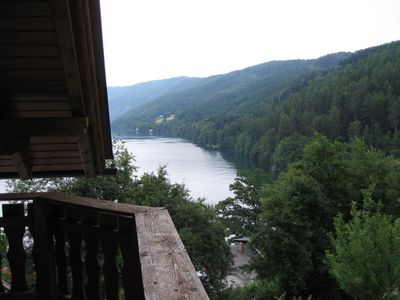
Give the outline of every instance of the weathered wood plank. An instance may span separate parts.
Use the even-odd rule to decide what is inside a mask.
[[[0,70],[17,70],[21,69],[25,70],[29,69],[30,70],[39,70],[37,69],[44,70],[58,70],[62,69],[62,64],[60,58],[15,58],[10,57],[6,58],[0,58]],[[44,92],[40,90],[39,92]]]
[[[29,80],[36,81],[44,81],[42,80],[57,81],[64,80],[65,76],[63,70],[3,70],[5,71],[0,70],[0,80],[7,81]]]
[[[7,255],[10,267],[11,273],[11,292],[24,292],[28,291],[28,288],[26,278],[26,266],[25,268],[26,254],[23,245],[23,238],[25,231],[25,227],[9,227],[7,226],[3,228],[8,240],[9,246]],[[24,216],[24,204],[8,204],[2,206],[3,212],[4,217],[20,217]]]
[[[19,110],[24,111],[70,111],[71,107],[69,102],[63,102],[59,101],[53,102],[38,102],[40,101],[28,102],[29,101],[24,102],[20,101],[22,102],[11,102],[8,106],[8,110],[10,111],[15,110],[15,111]]]
[[[18,57],[25,58],[23,57],[32,58],[41,57],[48,58],[59,57],[60,54],[58,46],[54,45],[0,45],[0,57],[5,58],[11,57],[18,58]]]
[[[72,155],[75,156],[75,154],[80,155],[79,150],[78,144],[70,143],[56,143],[52,144],[30,144],[29,147],[29,151],[31,151],[31,155],[33,156],[37,155],[38,158],[43,153],[44,156],[46,152],[55,153],[66,151]]]
[[[125,296],[127,300],[136,299],[144,299],[143,282],[141,272],[140,261],[137,237],[136,230],[136,223],[134,217],[119,217],[119,231],[122,233],[126,233],[131,237],[128,239],[120,240],[120,247],[123,259],[122,277],[123,281],[123,285],[125,292]]]
[[[53,102],[51,103],[58,102],[67,102],[69,101],[69,97],[67,93],[58,93],[50,92],[46,93],[42,92],[32,92],[28,93],[13,93],[12,95],[8,95],[7,97],[8,101],[13,102]]]
[[[58,171],[62,170],[66,171],[83,170],[83,168],[82,164],[59,164],[55,165],[33,165],[32,168],[32,172],[41,172],[54,171]]]
[[[5,31],[9,30],[32,31],[54,31],[54,23],[52,17],[4,17],[3,15],[0,19],[0,28]]]
[[[119,280],[120,274],[117,265],[118,241],[111,242],[107,239],[102,238],[101,243],[104,255],[103,275],[104,275],[105,282],[106,300],[119,300]],[[100,216],[100,226],[105,229],[110,230],[115,230],[116,233],[118,229],[118,216],[109,214],[103,213]]]
[[[34,229],[35,251],[37,252],[36,261],[36,268],[39,290],[38,290],[40,299],[55,299],[57,294],[56,277],[56,271],[54,253],[54,245],[52,232],[49,231],[49,225],[50,210],[47,201],[42,199],[38,199],[33,203],[34,223],[33,227]]]
[[[81,251],[81,246],[83,241],[82,232],[75,230],[67,229],[67,235],[70,242],[70,261],[72,276],[72,283],[73,281],[72,290],[72,299],[81,300],[86,300],[83,278],[83,265],[83,259]],[[67,210],[67,219],[76,223],[81,223],[81,211],[76,208],[69,207]]]
[[[85,267],[86,265],[87,282],[87,286],[86,291],[88,299],[99,300],[101,299],[100,274],[101,270],[99,260],[99,238],[92,234],[84,234],[84,239],[86,246],[87,251],[86,260]],[[82,212],[82,220],[85,225],[91,227],[95,230],[98,230],[99,220],[99,214],[95,211],[86,210]]]
[[[77,147],[77,140],[76,136],[42,136],[40,137],[30,137],[30,142],[32,147],[34,146],[38,146],[41,144],[75,144]]]
[[[56,36],[54,32],[40,31],[35,32],[13,31],[0,31],[0,44],[8,44],[27,45],[31,44],[40,45],[55,45],[57,42]],[[1,1],[0,4],[1,6]]]
[[[10,81],[4,82],[0,81],[0,90],[4,91],[4,93],[23,92],[31,91],[34,92],[62,92],[66,91],[65,81],[34,81],[36,82],[28,81]]]
[[[57,277],[58,281],[57,284],[59,292],[63,294],[63,296],[69,296],[68,273],[68,259],[66,251],[66,232],[64,229],[54,228],[53,227],[53,231],[55,240],[55,257],[57,269]],[[60,205],[52,205],[51,209],[53,220],[65,220],[65,207]]]
[[[80,154],[79,151],[65,151],[68,149],[64,149],[60,148],[61,151],[50,151],[34,152],[30,152],[30,158],[36,159],[41,158],[80,158]],[[1,165],[1,161],[0,159],[0,163]]]
[[[68,118],[72,117],[72,112],[70,111],[8,111],[7,115],[11,117],[22,118],[45,118],[50,117],[55,119],[58,118]],[[47,135],[50,134],[48,133],[50,132],[43,133]]]
[[[157,293],[161,295],[165,298],[178,299],[209,299],[186,252],[167,211],[165,210],[142,215],[143,217],[136,216],[138,232],[139,249],[141,254],[142,270],[145,292],[152,293]],[[151,259],[146,258],[150,255]],[[153,285],[150,284],[153,280]]]
[[[25,16],[29,17],[36,16],[51,16],[51,11],[50,6],[48,2],[23,1],[0,1],[0,16]]]

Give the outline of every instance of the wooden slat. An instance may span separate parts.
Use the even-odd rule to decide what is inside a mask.
[[[117,266],[117,259],[118,245],[117,241],[113,243],[106,239],[101,239],[102,246],[104,255],[104,260],[103,273],[105,281],[106,299],[109,300],[119,300],[119,274]],[[100,214],[100,226],[105,229],[118,231],[118,217],[114,215],[108,214]]]
[[[40,299],[56,299],[57,290],[56,281],[56,270],[54,254],[54,245],[52,232],[49,231],[49,223],[50,212],[48,204],[45,200],[38,200],[33,202],[34,223],[33,228],[34,228],[35,250],[38,254],[36,258],[36,270],[38,274],[38,279],[39,295]]]
[[[71,111],[10,111],[6,113],[8,114],[7,115],[11,117],[22,118],[50,118],[50,117],[55,119],[58,118],[67,118],[72,117],[72,115]],[[49,133],[44,133],[47,134]]]
[[[30,91],[39,92],[55,91],[57,92],[62,91],[62,92],[66,91],[65,81],[38,81],[34,82],[30,81],[13,81],[1,82],[0,80],[0,90],[4,91],[5,93],[10,92],[25,92]]]
[[[88,299],[99,300],[101,299],[100,274],[101,270],[99,260],[99,238],[91,234],[84,234],[84,238],[87,251],[86,260],[87,288],[86,288]],[[82,218],[85,225],[90,226],[94,229],[98,231],[99,220],[99,216],[98,212],[86,210],[82,212]]]
[[[0,173],[11,173],[16,172],[16,167],[14,166],[0,166]]]
[[[25,231],[25,227],[5,227],[4,230],[8,240],[9,248],[8,255],[7,255],[10,267],[11,273],[11,292],[24,292],[28,291],[28,288],[26,278],[26,269],[25,265],[26,255],[23,245],[23,239]],[[8,204],[2,206],[3,212],[4,217],[24,217],[24,204]]]
[[[65,295],[69,295],[68,272],[68,258],[66,252],[66,232],[64,229],[60,229],[54,228],[55,246],[55,254],[57,269],[58,288],[61,293]],[[65,220],[65,207],[60,205],[52,205],[51,213],[52,211],[53,220]]]
[[[81,155],[81,158],[84,163],[84,169],[86,176],[95,176],[96,174],[95,163],[93,155],[94,152],[91,143],[88,131],[78,135],[78,142]]]
[[[73,30],[71,22],[72,17],[76,17],[70,15],[69,3],[65,0],[51,0],[52,7],[55,18],[54,18],[57,37],[59,44],[62,63],[65,74],[67,74],[66,78],[66,84],[68,93],[71,97],[71,102],[73,114],[78,116],[82,115],[84,111],[82,99],[82,92],[81,79],[79,75],[79,71],[76,58],[76,42],[74,39]],[[84,32],[79,32],[79,37]],[[92,99],[85,99],[88,101],[92,101]]]
[[[76,153],[79,153],[79,149],[78,144],[68,143],[59,143],[57,144],[31,144],[28,149],[32,152],[32,156],[37,155],[38,157],[42,154],[40,153],[45,153],[49,151],[53,152],[68,151],[68,153],[71,153],[74,157]]]
[[[81,251],[81,247],[83,239],[82,237],[82,233],[78,231],[68,230],[67,235],[70,242],[70,261],[72,276],[72,299],[86,299],[85,294],[83,278],[83,263]],[[81,222],[80,214],[80,210],[73,208],[67,208],[67,219],[71,221],[75,221],[76,223]]]
[[[47,58],[58,57],[60,54],[58,47],[54,45],[0,45],[0,57],[5,58],[20,57],[24,58],[25,57],[32,57],[36,58],[45,57]]]
[[[51,70],[55,69],[58,70],[62,69],[62,64],[60,58],[14,58],[8,57],[10,58],[0,58],[0,69],[4,70],[25,69],[23,70],[29,69],[34,70],[38,69],[43,70],[47,70],[47,69]]]
[[[0,31],[0,44],[23,44],[27,45],[31,44],[40,45],[55,45],[57,42],[56,36],[54,32],[40,31],[35,32],[13,31]],[[1,6],[1,1],[0,4]]]
[[[3,70],[5,71],[0,70],[0,80],[6,81],[29,80],[35,81],[42,80],[47,80],[51,81],[56,80],[61,81],[59,80],[64,80],[64,74],[62,70]]]
[[[41,102],[37,101],[31,102],[24,102],[20,101],[22,102],[14,102],[9,104],[8,106],[8,110],[11,111],[19,111],[17,110],[26,111],[70,111],[71,107],[69,102],[63,102],[59,101],[55,102]]]
[[[0,17],[0,28],[7,31],[9,30],[32,31],[54,31],[54,23],[52,17],[6,17],[2,16],[4,17]]]
[[[73,144],[77,143],[77,138],[74,136],[43,136],[41,137],[30,137],[30,142],[32,147],[35,146],[39,146],[34,144]]]
[[[22,151],[24,152],[17,152],[13,154],[12,159],[19,175],[21,179],[29,179],[31,176],[31,165],[29,160],[28,160],[26,151]]]
[[[33,165],[32,168],[32,172],[39,172],[58,171],[66,171],[83,170],[83,168],[82,164],[59,164],[55,165]],[[0,170],[1,171],[2,171],[1,167]]]
[[[67,158],[63,157],[65,158],[37,158],[32,160],[32,164],[35,165],[51,165],[70,164],[81,164],[82,162],[80,157],[74,158]]]
[[[23,1],[0,1],[0,16],[51,16],[51,11],[50,6],[48,2]]]
[[[3,137],[31,136],[71,135],[75,135],[83,131],[88,126],[88,122],[87,118],[2,118],[0,121],[0,136]]]
[[[63,151],[47,151],[35,152],[30,152],[30,158],[36,159],[39,158],[79,158],[80,160],[80,155],[79,151],[64,151],[68,149],[63,149]],[[2,161],[0,159],[0,165]]]
[[[38,92],[34,93],[15,93],[7,97],[9,102],[60,102],[68,102],[69,98],[68,94],[64,93],[43,93]]]
[[[136,228],[136,223],[134,217],[123,217],[119,216],[119,228],[120,232],[127,233],[130,237],[130,239],[120,240],[120,247],[123,259],[122,276],[126,299],[144,299],[143,281],[141,273],[140,260],[137,237]]]

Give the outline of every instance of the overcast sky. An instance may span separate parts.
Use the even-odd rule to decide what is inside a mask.
[[[202,77],[224,73],[272,60],[302,58],[314,58],[330,53],[341,51],[352,51],[400,39],[400,0],[163,0],[101,0],[107,81],[108,86],[130,85],[141,82],[178,76],[195,76]]]

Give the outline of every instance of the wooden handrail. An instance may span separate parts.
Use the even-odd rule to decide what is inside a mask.
[[[116,203],[108,201],[77,196],[73,196],[54,192],[41,192],[39,193],[0,193],[0,201],[16,201],[23,200],[21,201],[40,199],[45,199],[49,201],[70,205],[83,207],[96,209],[103,212],[107,212],[114,213],[130,215],[140,213],[153,212],[159,210],[163,210],[166,208],[160,207],[151,207],[120,203]]]

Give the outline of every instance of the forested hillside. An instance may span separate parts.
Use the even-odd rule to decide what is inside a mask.
[[[302,148],[312,134],[316,131],[329,137],[348,141],[358,136],[363,138],[369,145],[382,149],[387,153],[399,155],[398,122],[400,115],[400,42],[388,44],[359,51],[352,55],[340,54],[323,57],[317,60],[300,61],[273,62],[221,76],[211,77],[203,84],[176,95],[169,95],[133,110],[113,123],[113,130],[117,133],[131,134],[135,128],[152,129],[156,134],[183,137],[200,144],[216,146],[223,150],[231,151],[253,161],[276,174],[286,169],[288,163],[300,158]],[[159,118],[160,114],[165,117],[173,115],[174,119]]]
[[[135,107],[146,103],[171,92],[171,91],[178,92],[190,88],[202,80],[200,78],[178,77],[169,79],[152,81],[138,84],[132,86],[116,87],[108,87],[108,94],[110,113],[110,120],[112,121]]]
[[[330,67],[337,66],[339,61],[349,54],[339,53],[314,60],[274,61],[222,75],[213,76],[202,80],[193,87],[181,92],[177,89],[171,89],[169,93],[143,105],[134,108],[124,115],[113,122],[112,127],[114,132],[120,134],[133,134],[136,128],[147,130],[153,127],[158,134],[169,134],[169,127],[175,128],[183,123],[197,122],[210,119],[233,118],[259,111],[264,105],[275,97],[279,97],[288,88],[296,88],[294,84],[299,80],[306,80],[313,76],[318,71],[324,70]],[[170,123],[167,130],[161,120],[160,116],[166,118],[173,115],[175,121]],[[158,126],[154,125],[158,119]]]

